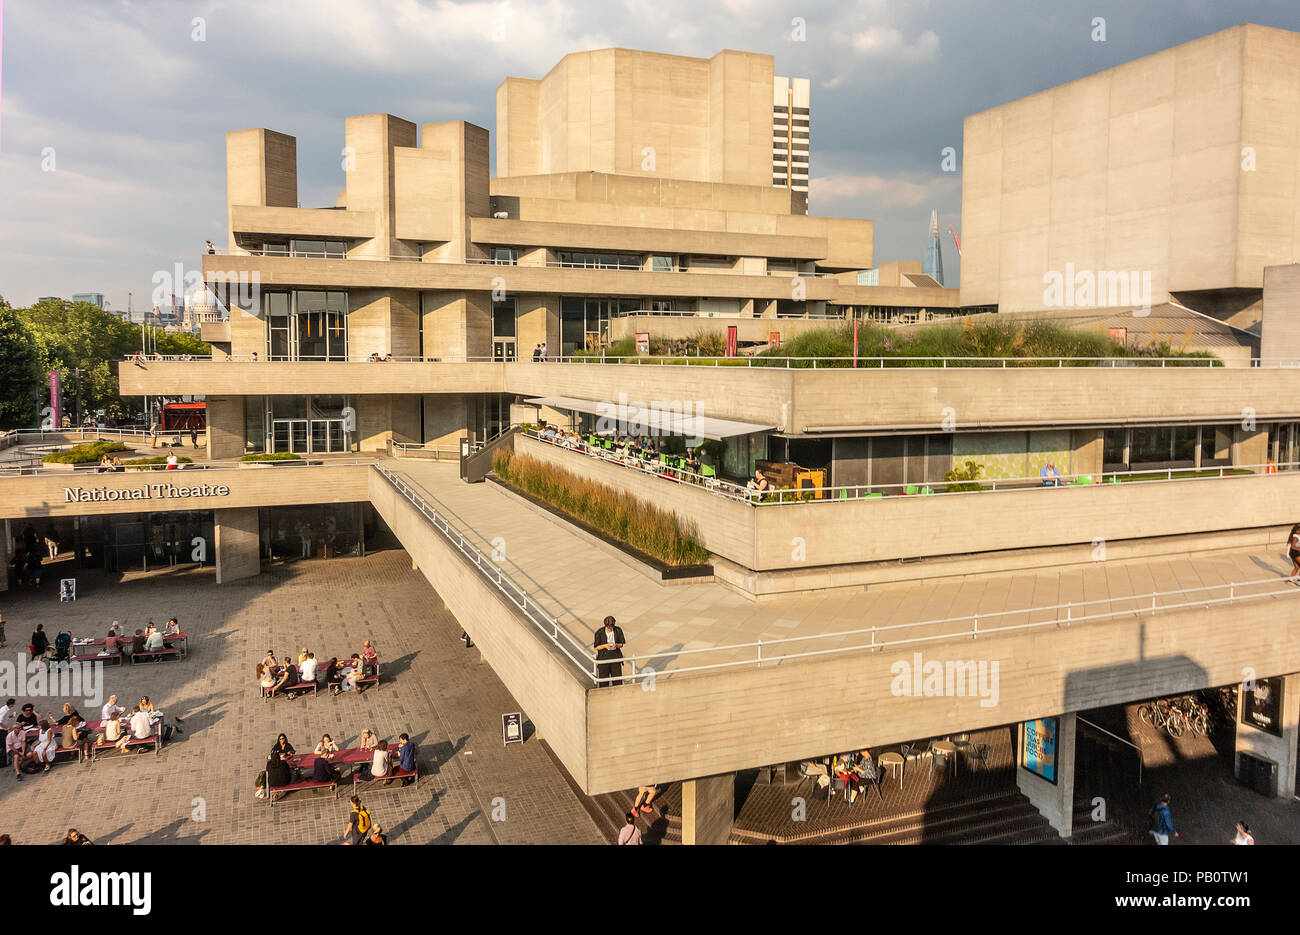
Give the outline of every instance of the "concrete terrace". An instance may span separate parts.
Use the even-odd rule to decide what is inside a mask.
[[[581,645],[589,646],[594,628],[607,613],[616,616],[628,639],[627,656],[635,655],[661,675],[684,667],[754,659],[755,647],[682,656],[683,652],[757,641],[796,640],[781,647],[764,646],[764,657],[871,645],[871,633],[810,639],[825,634],[1035,608],[1041,610],[981,620],[980,629],[1056,620],[1067,612],[1048,608],[1069,602],[1099,601],[1085,610],[1072,609],[1073,617],[1137,609],[1133,595],[1267,580],[1237,593],[1277,594],[1259,601],[1284,600],[1294,592],[1280,579],[1290,568],[1282,555],[1264,547],[1242,547],[1145,559],[1089,561],[1090,547],[1080,546],[1080,564],[1066,567],[873,585],[866,591],[809,593],[752,602],[717,582],[665,585],[651,579],[564,524],[537,511],[491,483],[465,485],[453,465],[402,461],[389,464],[484,553],[505,553],[500,566]],[[878,636],[879,640],[949,635],[970,645],[968,621],[911,627]],[[890,650],[900,655],[936,644],[923,642]]]

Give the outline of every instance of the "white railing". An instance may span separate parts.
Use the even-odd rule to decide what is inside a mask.
[[[840,503],[855,500],[926,496],[958,496],[964,494],[1091,487],[1124,483],[1182,482],[1240,477],[1258,477],[1300,470],[1300,462],[1291,462],[1194,468],[1169,468],[1160,470],[1103,472],[1088,474],[1063,474],[1049,482],[1041,476],[903,484],[811,486],[802,488],[772,488],[762,491],[662,461],[657,453],[647,457],[624,453],[622,445],[607,449],[600,445],[593,446],[581,435],[577,443],[542,436],[538,430],[522,429],[521,434],[553,447],[587,456],[611,465],[633,469],[674,482],[690,483],[713,495],[762,507],[809,503],[818,504]],[[945,487],[978,486],[976,490],[950,490]],[[681,456],[666,456],[677,462]]]
[[[415,507],[446,540],[460,551],[497,590],[508,600],[567,658],[595,683],[600,684],[593,650],[578,641],[561,626],[558,620],[547,612],[530,596],[529,592],[504,572],[500,564],[486,555],[443,517],[400,477],[380,464],[374,468],[410,503]]]
[[[1272,598],[1300,597],[1295,579],[1279,577],[1139,594],[843,630],[805,636],[751,641],[694,649],[666,649],[660,652],[624,655],[619,661],[631,668],[625,675],[600,677],[594,651],[575,639],[494,561],[471,543],[397,475],[380,465],[374,467],[480,570],[482,574],[597,686],[617,681],[659,678],[690,672],[774,664],[866,651],[873,652],[943,640],[972,639],[1022,631],[1057,628],[1184,609],[1213,607]],[[706,661],[661,671],[654,665],[667,658],[690,657],[694,659],[740,655],[714,662]],[[850,645],[796,649],[836,640],[851,640]]]
[[[388,445],[389,454],[394,458],[405,459],[443,461],[443,460],[460,461],[460,446],[429,446],[418,444],[399,443],[389,440]]]
[[[252,461],[229,461],[202,463],[196,462],[178,463],[173,471],[220,471],[253,468],[267,466],[297,468],[311,468],[345,466],[372,465],[376,462],[373,458],[323,458],[319,456],[307,455],[299,458]],[[170,470],[166,463],[133,465],[125,463],[116,466],[111,470],[101,470],[96,462],[90,462],[80,465],[64,465],[72,471],[43,467],[39,464],[33,464],[29,461],[18,466],[0,461],[0,476],[67,476],[72,475],[84,480],[85,475],[99,475]]]
[[[1113,368],[1203,369],[1207,368],[1300,369],[1300,359],[1259,359],[1240,363],[1212,358],[1184,357],[1165,358],[1145,357],[1118,358],[1056,357],[981,358],[973,357],[944,358],[934,357],[790,357],[757,355],[730,357],[682,355],[618,356],[594,353],[562,357],[549,357],[543,362],[594,365],[744,367],[759,369],[853,369],[876,369],[930,369]],[[392,357],[390,361],[436,363],[496,362],[501,363],[532,363],[526,356],[511,361],[489,356],[452,356],[433,357]],[[249,361],[279,363],[368,363],[368,357],[350,358],[346,360],[269,360],[259,353],[255,359],[251,355],[219,358],[224,361]],[[134,356],[123,357],[124,361],[146,364],[155,359],[175,361],[183,357],[151,355],[138,361]],[[211,359],[189,355],[194,362]],[[721,319],[702,319],[715,322]]]

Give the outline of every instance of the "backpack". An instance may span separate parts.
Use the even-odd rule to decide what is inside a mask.
[[[368,834],[371,827],[371,817],[369,811],[363,806],[352,811],[355,816],[355,827],[358,833],[364,835]]]
[[[1160,812],[1160,803],[1153,805],[1149,813],[1149,825],[1151,832],[1160,833],[1162,828],[1162,822]]]

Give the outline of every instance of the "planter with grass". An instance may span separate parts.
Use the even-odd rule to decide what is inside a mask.
[[[42,462],[48,469],[56,471],[75,471],[80,465],[96,465],[104,456],[130,450],[129,446],[121,443],[104,439],[99,439],[92,442],[81,443],[64,450],[52,452],[42,457]]]

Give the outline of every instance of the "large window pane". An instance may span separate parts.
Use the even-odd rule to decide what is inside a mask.
[[[1104,431],[1103,454],[1103,461],[1107,464],[1125,464],[1124,449],[1126,429],[1108,429]]]
[[[1171,457],[1172,437],[1172,430],[1166,427],[1133,428],[1130,462],[1134,464],[1169,461]]]
[[[1199,426],[1181,426],[1173,428],[1173,461],[1183,461],[1193,465],[1195,459],[1195,449]]]

